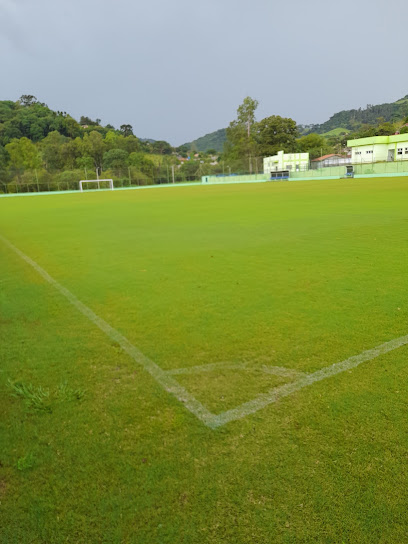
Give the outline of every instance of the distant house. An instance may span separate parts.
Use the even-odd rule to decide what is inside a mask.
[[[351,157],[346,157],[342,155],[338,154],[329,154],[322,156],[312,160],[311,163],[311,169],[317,169],[327,167],[346,165],[347,164],[351,164]]]
[[[264,173],[269,175],[273,172],[277,172],[285,170],[292,171],[303,171],[308,170],[309,164],[309,153],[293,153],[285,154],[283,150],[277,153],[277,155],[263,158]]]
[[[351,160],[352,164],[356,164],[388,161],[388,162],[408,160],[408,133],[404,134],[397,134],[389,136],[378,136],[366,138],[362,138],[348,141],[347,145],[352,148],[352,156]]]

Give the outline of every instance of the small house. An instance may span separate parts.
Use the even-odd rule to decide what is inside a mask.
[[[351,164],[351,157],[345,157],[344,155],[336,154],[327,154],[312,160],[311,163],[311,169],[318,169],[328,167],[340,166],[344,165]]]

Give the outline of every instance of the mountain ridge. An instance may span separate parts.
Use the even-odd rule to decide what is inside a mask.
[[[364,108],[356,108],[348,110],[343,110],[333,114],[328,120],[320,124],[298,125],[300,134],[305,135],[312,133],[317,133],[323,135],[331,132],[332,134],[344,132],[351,132],[357,130],[364,125],[376,126],[385,122],[395,122],[408,117],[408,94],[402,98],[395,101],[376,105],[369,104]],[[185,144],[183,144],[199,151],[206,151],[211,148],[221,153],[226,139],[226,129],[224,128],[205,135]]]

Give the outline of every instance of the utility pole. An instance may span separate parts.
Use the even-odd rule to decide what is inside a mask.
[[[35,169],[35,174],[37,185],[37,190],[39,193],[39,183],[38,178],[37,169]]]
[[[130,186],[129,184],[130,187],[132,184],[131,175],[130,166],[128,168],[129,182]]]
[[[174,169],[174,165],[172,165],[172,182],[174,185],[175,181],[175,176]]]

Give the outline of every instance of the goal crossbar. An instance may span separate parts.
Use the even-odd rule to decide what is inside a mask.
[[[79,188],[82,193],[83,191],[83,184],[86,183],[97,183],[98,187],[99,190],[100,186],[100,182],[109,182],[109,188],[110,190],[114,190],[113,180],[111,179],[96,179],[94,180],[80,180],[79,183]]]

